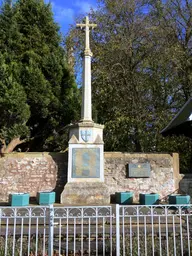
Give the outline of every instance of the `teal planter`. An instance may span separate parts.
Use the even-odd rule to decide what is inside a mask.
[[[11,205],[12,206],[28,206],[29,204],[29,194],[27,193],[17,193],[13,194],[10,194],[9,197],[9,202]]]
[[[116,203],[120,204],[124,204],[124,205],[128,204],[132,204],[133,202],[133,192],[128,191],[126,192],[117,192],[115,193],[115,197]]]
[[[38,192],[37,196],[37,200],[39,205],[49,205],[55,203],[55,192]]]
[[[159,195],[157,194],[139,194],[139,201],[140,205],[151,205],[158,204],[159,200]]]
[[[190,204],[190,196],[188,195],[184,195],[176,194],[178,195],[174,194],[176,195],[169,195],[169,204]]]

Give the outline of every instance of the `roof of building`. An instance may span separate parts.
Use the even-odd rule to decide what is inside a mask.
[[[184,105],[181,109],[176,115],[170,122],[161,132],[162,135],[165,136],[173,134],[179,135],[183,134],[187,136],[192,136],[192,129],[190,129],[192,124],[192,98],[190,98]]]

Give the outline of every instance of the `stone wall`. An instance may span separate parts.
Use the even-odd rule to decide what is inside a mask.
[[[49,190],[53,190],[57,192],[57,200],[59,200],[59,196],[62,191],[65,184],[67,180],[67,155],[63,153],[13,153],[11,154],[5,154],[5,156],[0,159],[0,201],[7,201],[9,193],[15,193],[19,192],[21,193],[26,192],[30,193],[30,197],[36,197],[37,192],[42,191]]]
[[[105,153],[105,182],[108,186],[110,190],[110,194],[120,191],[134,191],[134,199],[138,200],[139,193],[158,193],[162,199],[174,191],[178,190],[178,186],[180,178],[179,173],[179,158],[177,153],[169,154],[137,154],[113,152],[114,153]],[[149,178],[130,178],[127,176],[129,163],[144,163],[149,161],[151,168],[151,173]]]
[[[135,191],[135,198],[137,199],[139,193],[147,193],[156,192],[160,194],[161,197],[167,196],[169,193],[173,193],[178,187],[179,177],[179,169],[178,154],[133,154],[113,152],[114,153],[105,153],[105,182],[109,189],[111,195],[119,191],[125,191],[130,190]],[[67,153],[13,153],[11,154],[5,154],[5,156],[0,159],[0,201],[3,202],[7,201],[9,193],[25,192],[29,192],[31,197],[35,197],[38,191],[52,190],[56,191],[57,197],[57,201],[59,201],[60,195],[67,181]],[[150,178],[128,178],[127,173],[128,163],[141,163],[143,162],[149,162],[151,166],[151,171]]]

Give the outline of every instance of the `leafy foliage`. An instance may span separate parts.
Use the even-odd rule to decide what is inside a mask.
[[[70,71],[67,64],[66,54],[62,45],[62,39],[60,34],[58,25],[54,22],[50,4],[45,4],[43,0],[18,0],[14,4],[8,0],[1,6],[0,21],[0,60],[1,64],[0,71],[2,75],[0,93],[1,124],[0,127],[1,141],[4,143],[3,152],[10,152],[18,145],[24,142],[26,143],[21,148],[33,151],[52,150],[62,150],[66,145],[66,141],[62,139],[62,134],[66,137],[63,130],[59,140],[56,139],[59,133],[71,120],[78,118],[79,108],[79,92],[76,86],[73,74]],[[8,146],[12,143],[12,146]]]
[[[191,161],[191,140],[188,138],[175,136],[168,138],[163,138],[160,132],[176,114],[183,105],[191,96],[192,91],[191,80],[191,52],[192,46],[191,42],[192,38],[191,28],[192,16],[192,2],[187,0],[183,1],[177,0],[158,1],[122,0],[100,0],[98,9],[90,12],[90,18],[93,22],[98,24],[98,29],[93,31],[91,48],[94,54],[93,65],[93,100],[97,115],[97,122],[105,124],[105,149],[115,151],[144,152],[171,152],[175,151],[180,153],[182,169],[186,171]],[[81,35],[71,30],[70,38],[76,49],[77,54],[81,53],[81,49],[76,42],[81,39]]]

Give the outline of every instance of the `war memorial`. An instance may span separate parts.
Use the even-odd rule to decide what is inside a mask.
[[[181,177],[179,173],[179,157],[177,153],[168,154],[115,152],[104,152],[104,148],[103,133],[104,125],[96,124],[92,119],[91,71],[91,61],[92,53],[90,47],[90,39],[89,34],[91,29],[97,26],[90,23],[87,16],[85,22],[76,26],[82,29],[85,34],[85,46],[84,53],[82,95],[81,120],[69,126],[69,141],[68,156],[64,153],[18,153],[8,154],[4,157],[0,159],[1,171],[0,176],[1,182],[0,193],[2,201],[7,201],[10,193],[29,193],[31,197],[35,197],[39,191],[55,191],[57,202],[68,205],[87,204],[108,204],[113,201],[114,196],[116,192],[132,191],[134,195],[134,201],[138,202],[140,193],[158,193],[160,198],[164,198],[168,195],[178,190]]]
[[[81,120],[76,124],[69,126],[69,141],[68,164],[68,182],[61,196],[61,203],[74,204],[82,203],[91,204],[97,203],[100,204],[108,204],[109,202],[108,188],[104,183],[104,153],[103,130],[104,126],[94,123],[92,119],[92,111],[91,88],[91,61],[92,53],[90,49],[89,36],[90,29],[97,26],[94,24],[90,24],[87,16],[85,24],[77,24],[77,27],[83,28],[85,31],[85,48],[84,53],[83,76],[83,93],[82,97]]]
[[[92,53],[90,49],[89,34],[91,28],[96,28],[95,24],[90,24],[87,16],[84,23],[76,25],[85,31],[85,42],[83,74],[81,120],[69,126],[69,142],[68,153],[18,153],[6,154],[0,160],[0,192],[2,207],[0,207],[0,252],[4,255],[54,256],[89,255],[103,256],[138,255],[191,255],[191,210],[190,199],[185,205],[179,200],[185,198],[189,199],[189,196],[178,196],[178,202],[175,195],[179,192],[182,177],[179,173],[179,157],[177,153],[167,154],[115,152],[104,152],[103,130],[105,125],[96,124],[92,119],[91,78],[91,61]],[[5,206],[10,196],[22,199],[21,201],[15,200],[8,201],[11,206]],[[29,206],[29,197],[37,198],[35,204]],[[131,195],[128,201],[123,199],[127,194]],[[48,201],[46,195],[50,196]],[[54,198],[56,193],[56,203]]]

